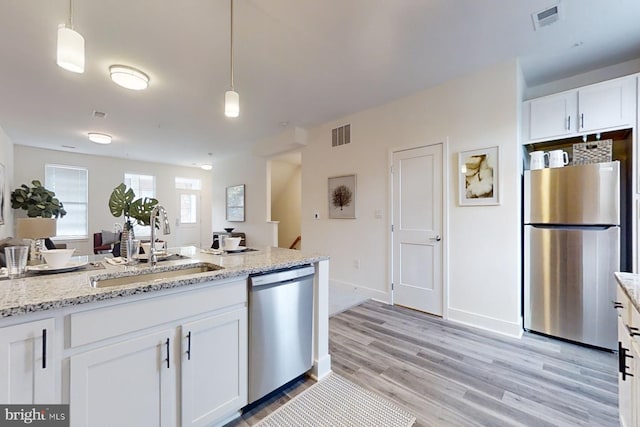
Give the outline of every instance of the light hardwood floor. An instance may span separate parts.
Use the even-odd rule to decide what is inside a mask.
[[[330,349],[333,371],[370,390],[384,396],[402,406],[417,417],[416,426],[618,426],[617,391],[617,355],[527,333],[518,340],[463,326],[408,309],[368,301],[330,318]],[[299,380],[286,390],[234,421],[230,426],[251,426],[311,385],[312,380]]]

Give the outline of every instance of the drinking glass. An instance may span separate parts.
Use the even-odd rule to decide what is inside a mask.
[[[136,239],[127,239],[126,242],[127,257],[126,260],[128,265],[134,265],[138,263],[139,257],[140,244],[140,240]]]
[[[28,246],[11,246],[5,248],[5,255],[9,278],[16,278],[22,276],[26,271],[27,260],[29,248]]]

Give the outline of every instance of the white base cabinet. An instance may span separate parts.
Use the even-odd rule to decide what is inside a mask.
[[[622,427],[635,427],[640,425],[640,377],[640,332],[640,315],[622,289],[618,285],[616,299],[614,305],[618,311],[618,384],[619,409],[620,423]]]
[[[117,427],[214,426],[226,420],[247,404],[248,334],[247,323],[247,286],[245,278],[230,280],[226,283],[154,297],[73,313],[69,317],[69,341],[78,347],[69,349],[69,397],[72,427]]]
[[[36,321],[0,328],[0,402],[4,404],[48,404],[59,403],[59,398],[55,388],[55,376],[60,367],[54,353],[53,339],[55,332],[55,319],[45,319]]]
[[[182,404],[182,426],[208,426],[222,417],[246,405],[248,381],[247,374],[248,346],[247,323],[247,308],[240,309],[181,325],[183,347],[182,352],[181,378]]]
[[[175,425],[176,390],[175,379],[176,362],[171,359],[171,341],[173,337],[173,330],[163,330],[70,357],[70,406],[72,413],[71,426],[78,427],[89,426],[93,427],[136,426],[162,427]]]

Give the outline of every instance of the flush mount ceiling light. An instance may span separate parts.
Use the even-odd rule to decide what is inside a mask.
[[[201,164],[201,169],[205,170],[207,171],[212,170],[212,165],[210,164],[203,164],[202,166]]]
[[[132,67],[121,65],[113,65],[109,67],[111,80],[117,84],[128,89],[135,90],[143,90],[148,88],[150,79],[146,74],[139,70]]]
[[[112,141],[112,137],[109,135],[100,133],[90,132],[88,135],[89,140],[95,143],[102,144],[110,144]]]
[[[84,37],[73,29],[73,7],[72,0],[69,0],[69,25],[61,24],[58,26],[57,37],[57,65],[66,70],[76,73],[83,73],[85,60],[84,53]]]
[[[235,118],[239,116],[239,94],[234,89],[234,72],[233,49],[233,0],[230,0],[230,82],[231,90],[225,91],[225,116],[228,117]]]

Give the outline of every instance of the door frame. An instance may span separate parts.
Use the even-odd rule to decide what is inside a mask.
[[[394,195],[393,190],[393,175],[392,170],[394,153],[404,151],[438,145],[442,145],[442,213],[442,258],[441,262],[442,276],[442,318],[447,320],[448,316],[449,286],[449,205],[450,196],[449,192],[451,187],[449,176],[450,169],[455,171],[455,167],[450,167],[451,163],[456,159],[450,158],[449,145],[449,137],[439,138],[434,142],[406,146],[392,147],[388,149],[388,207],[390,214],[388,215],[387,228],[389,254],[388,263],[389,302],[394,305],[394,295],[391,285],[393,282],[393,234],[391,230],[394,221],[393,200]]]

